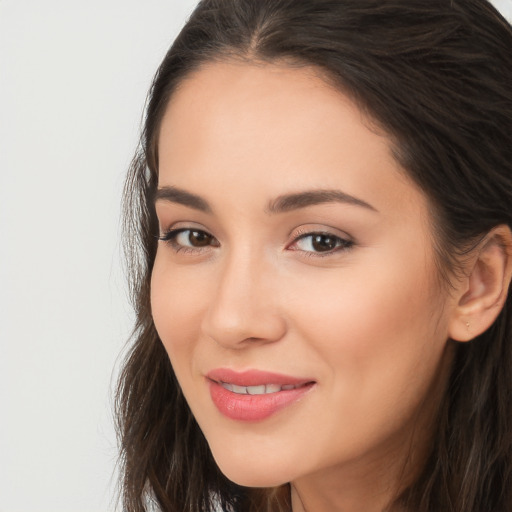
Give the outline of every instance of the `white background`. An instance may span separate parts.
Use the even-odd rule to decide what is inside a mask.
[[[101,512],[114,510],[116,443],[112,425],[111,390],[119,356],[129,332],[132,318],[121,268],[119,244],[119,205],[123,178],[136,144],[144,101],[154,70],[195,4],[195,0],[0,0],[0,512]],[[512,20],[512,0],[494,0],[505,16]]]

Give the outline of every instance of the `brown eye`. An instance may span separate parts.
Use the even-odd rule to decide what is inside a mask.
[[[217,246],[219,245],[216,239],[211,235],[205,231],[193,229],[176,229],[170,231],[159,237],[159,239],[167,243],[177,251],[184,249],[192,250],[196,249],[200,249],[211,246]]]
[[[323,255],[327,256],[332,253],[336,253],[342,250],[351,248],[354,243],[350,240],[341,238],[338,236],[328,233],[308,233],[297,238],[292,247],[295,250],[299,250],[308,255]]]
[[[188,240],[190,244],[195,247],[202,247],[210,245],[212,243],[213,237],[210,235],[202,231],[188,230],[184,232],[184,234],[188,232]]]
[[[332,250],[336,247],[339,239],[328,235],[317,234],[312,236],[311,244],[313,249],[318,252],[323,252]]]

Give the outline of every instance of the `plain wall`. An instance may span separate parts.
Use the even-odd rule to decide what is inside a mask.
[[[0,0],[0,501],[0,512],[100,512],[114,510],[116,444],[111,415],[111,385],[120,353],[130,330],[132,317],[121,268],[119,220],[119,207],[123,178],[135,147],[146,93],[158,63],[195,4],[195,0]],[[512,20],[512,0],[495,0],[495,4]]]
[[[120,257],[119,207],[123,178],[136,145],[145,98],[154,72],[168,47],[195,4],[195,0],[0,0],[0,431],[0,512],[97,512],[114,510],[114,465],[117,451],[111,416],[110,387],[116,361],[130,331],[132,315],[127,299]]]

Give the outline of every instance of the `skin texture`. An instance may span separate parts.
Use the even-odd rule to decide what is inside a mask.
[[[382,511],[397,490],[397,481],[406,482],[421,464],[433,417],[450,366],[452,342],[447,342],[457,312],[458,296],[439,287],[426,197],[406,176],[392,156],[388,138],[376,131],[349,99],[325,83],[312,69],[220,61],[201,68],[183,82],[168,106],[159,135],[159,187],[177,187],[200,196],[211,206],[211,213],[161,198],[155,202],[162,236],[170,229],[196,229],[212,235],[211,244],[198,247],[185,231],[171,242],[160,240],[152,277],[152,307],[154,322],[188,402],[222,471],[233,481],[248,486],[277,486],[291,481],[294,511]],[[257,369],[313,380],[316,385],[300,400],[259,422],[239,422],[221,415],[211,400],[205,374],[216,368]],[[285,194],[325,189],[343,191],[373,207],[330,201],[279,213],[268,213],[268,203]],[[316,251],[306,233],[328,233],[354,244],[323,252]]]

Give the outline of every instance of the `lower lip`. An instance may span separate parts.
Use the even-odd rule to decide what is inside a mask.
[[[313,383],[289,390],[285,390],[273,393],[258,395],[238,394],[230,391],[214,381],[209,381],[210,393],[213,402],[219,411],[225,416],[233,420],[251,422],[262,421],[275,413],[299,400],[308,392],[313,388]]]

